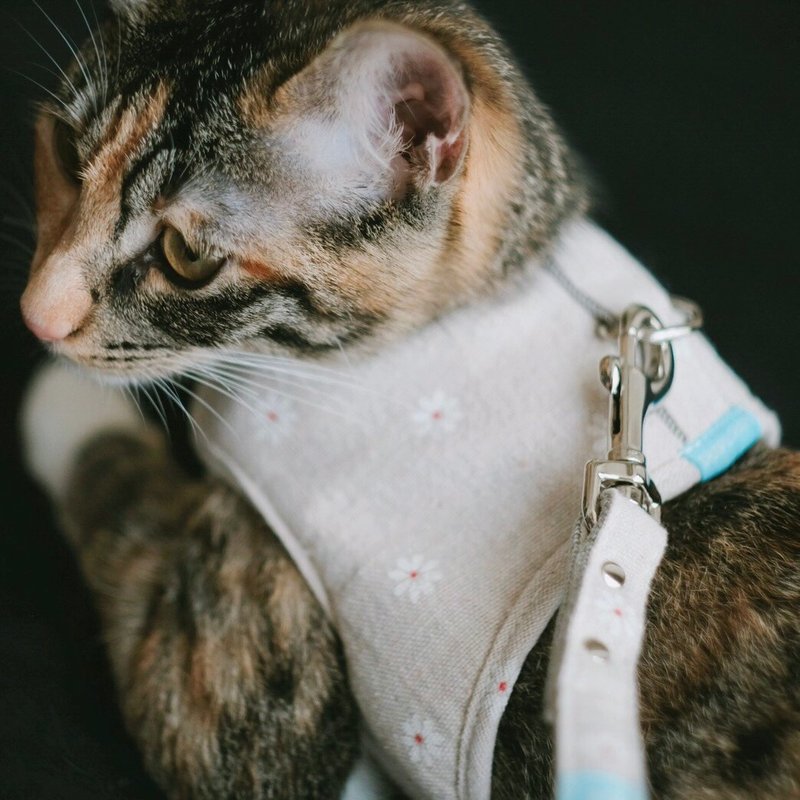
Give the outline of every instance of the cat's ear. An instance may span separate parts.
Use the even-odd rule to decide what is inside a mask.
[[[340,69],[338,84],[343,111],[349,115],[356,134],[366,136],[369,144],[390,160],[400,182],[412,177],[432,185],[445,183],[456,173],[464,155],[469,98],[459,66],[434,40],[425,35],[400,26],[386,23],[368,23],[359,25],[341,35],[334,45]]]
[[[444,184],[458,172],[465,154],[470,99],[460,66],[436,41],[422,33],[391,23],[372,22],[359,24],[339,35],[301,79],[328,88],[329,113],[335,114],[337,133],[364,155],[370,156],[393,175],[395,197],[404,194],[409,185],[428,186]]]

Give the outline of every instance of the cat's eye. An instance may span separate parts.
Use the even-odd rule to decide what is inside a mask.
[[[196,252],[189,247],[181,233],[172,227],[165,227],[162,237],[162,248],[164,256],[169,266],[179,279],[191,285],[203,284],[212,278],[221,267],[226,259],[206,255]]]
[[[55,151],[59,162],[64,172],[70,180],[77,184],[81,182],[81,160],[77,148],[75,130],[61,120],[55,120],[54,137]]]

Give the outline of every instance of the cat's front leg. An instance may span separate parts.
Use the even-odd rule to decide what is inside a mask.
[[[53,366],[38,380],[28,398],[25,420],[26,445],[32,470],[51,492],[99,609],[126,722],[140,746],[148,768],[172,798],[299,798],[337,798],[355,757],[357,741],[355,708],[347,687],[340,646],[331,627],[306,584],[261,518],[227,486],[210,480],[189,481],[171,461],[162,442],[125,403],[62,369]]]

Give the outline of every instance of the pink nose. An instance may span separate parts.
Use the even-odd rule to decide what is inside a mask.
[[[43,296],[35,291],[34,287],[29,286],[21,300],[21,310],[25,324],[37,338],[44,342],[59,342],[65,339],[82,327],[91,310],[91,300],[88,292],[71,290],[64,291],[56,303],[47,295]]]
[[[71,327],[57,322],[41,323],[30,318],[23,313],[23,318],[26,325],[33,334],[40,340],[44,342],[54,342],[61,341],[69,336],[72,331]]]

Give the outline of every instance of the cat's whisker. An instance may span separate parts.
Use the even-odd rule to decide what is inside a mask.
[[[264,356],[254,360],[245,358],[225,361],[217,360],[213,362],[215,367],[220,366],[251,377],[254,372],[271,376],[281,375],[285,374],[306,381],[312,381],[322,384],[338,386],[366,394],[372,395],[380,400],[402,406],[406,405],[395,397],[366,385],[362,382],[348,377],[347,373],[329,368],[308,364],[292,359],[285,359],[277,357],[281,362],[277,364],[268,363],[271,356]],[[309,369],[311,367],[324,373],[320,375]]]
[[[284,386],[298,389],[322,396],[329,400],[335,399],[338,404],[347,404],[346,398],[338,397],[332,398],[329,390],[322,388],[308,385],[308,384],[270,371],[266,371],[262,374],[265,379],[265,383],[260,383],[256,381],[251,377],[254,374],[251,369],[243,374],[227,372],[222,373],[230,380],[236,380],[240,382],[246,381],[248,385],[261,388],[273,390],[274,388],[270,380],[278,383]],[[361,387],[351,386],[347,385],[347,388],[359,388]]]
[[[171,441],[172,433],[168,419],[168,414],[162,397],[162,393],[156,388],[153,392],[153,396],[157,404],[158,408],[157,412],[161,420],[167,436]]]
[[[33,4],[45,17],[67,46],[79,68],[83,76],[87,90],[93,90],[94,84],[85,63],[78,50],[71,41],[42,6],[39,4],[38,0],[32,0]]]
[[[306,372],[301,369],[294,369],[281,365],[240,363],[235,361],[212,362],[213,367],[246,376],[263,375],[272,377],[283,376],[327,385],[366,391],[370,390],[358,382],[326,375],[321,375],[311,372]]]
[[[232,399],[237,400],[240,398],[236,394],[236,387],[226,379],[224,375],[220,375],[215,372],[200,365],[187,365],[184,369],[181,374],[186,377],[205,385],[217,391],[222,391]],[[212,383],[208,383],[209,379]]]
[[[150,406],[157,415],[161,423],[165,430],[168,430],[167,420],[160,403],[157,403],[154,398],[158,397],[157,392],[154,391],[152,394],[147,386],[137,386],[135,391],[141,391]],[[131,392],[131,396],[135,396],[135,392]]]
[[[183,402],[173,386],[167,380],[157,377],[152,379],[153,383],[166,394],[185,417],[192,427],[193,433],[196,439],[201,434],[208,442],[208,437],[194,418]]]
[[[91,9],[94,22],[94,29],[98,31],[98,36],[96,37],[99,41],[102,54],[102,59],[104,67],[104,73],[107,79],[109,77],[107,51],[104,39],[100,34],[101,24],[97,12],[94,0],[89,0],[89,5]],[[92,27],[93,26],[89,25],[91,33]]]
[[[119,82],[121,62],[122,44],[122,24],[119,16],[116,16],[117,36],[118,41],[117,44],[117,51],[116,66],[115,83],[118,84]]]
[[[21,28],[42,51],[53,64],[71,90],[75,99],[81,96],[81,94],[69,76],[54,57],[50,53],[33,34],[28,31],[25,27],[20,24]],[[60,104],[66,109],[67,107],[63,100],[48,89],[32,79],[28,78],[45,90],[52,96],[57,99]]]
[[[123,386],[122,388],[123,392],[131,401],[137,410],[142,421],[146,423],[146,418],[138,398],[134,389],[129,386]]]
[[[293,401],[297,401],[317,410],[337,416],[349,422],[357,424],[361,421],[351,415],[348,415],[336,409],[316,403],[303,396],[296,393],[287,392],[267,383],[260,383],[256,381],[238,377],[228,376],[232,382],[246,390],[260,389],[284,397]]]
[[[144,369],[144,381],[134,385],[136,392],[141,392],[146,398],[149,404],[158,416],[167,434],[171,436],[166,409],[161,399],[159,392],[165,395],[173,406],[185,417],[192,427],[195,434],[203,433],[198,424],[186,407],[176,390],[170,381],[155,374],[150,370]]]
[[[244,403],[241,396],[242,392],[257,401],[259,395],[238,381],[238,376],[231,376],[219,373],[210,365],[201,365],[190,363],[184,368],[183,375],[204,385],[216,391],[220,391],[234,401],[241,403],[253,413],[257,413],[254,408]]]
[[[280,392],[273,385],[246,379],[239,375],[219,374],[211,368],[203,370],[202,375],[213,383],[198,378],[197,368],[187,370],[184,374],[193,379],[223,394],[243,406],[256,417],[260,416],[259,411],[251,405],[243,400],[242,393],[257,402],[263,398],[263,394],[256,389],[258,389],[280,394],[300,402],[311,403],[308,399],[298,395]],[[321,406],[313,406],[330,413],[336,414],[352,421],[356,421],[355,419],[334,408],[325,408]],[[292,383],[293,386],[303,388],[300,384]]]
[[[224,425],[235,438],[239,438],[239,432],[235,430],[228,420],[223,417],[214,408],[195,392],[184,385],[180,387],[195,401],[199,403],[211,413],[220,423]]]
[[[254,406],[244,400],[241,393],[243,392],[254,399],[258,399],[255,393],[239,388],[234,387],[206,373],[202,375],[195,372],[186,372],[186,376],[192,380],[214,391],[219,392],[233,401],[238,403],[255,416],[259,418],[259,412]]]
[[[277,378],[276,373],[280,371],[263,365],[260,370],[255,370],[251,367],[239,365],[231,363],[213,362],[202,364],[202,369],[211,375],[211,373],[224,377],[228,380],[244,385],[248,383],[263,388],[267,385],[266,384],[258,383],[254,379],[258,377],[273,378]]]
[[[104,100],[108,95],[108,87],[99,48],[92,28],[81,4],[79,0],[74,1],[85,23],[96,55],[98,68],[101,73],[101,81],[103,88],[103,94]]]
[[[127,386],[121,387],[123,392],[126,396],[136,408],[139,415],[144,422],[144,418],[141,406],[132,389]]]
[[[343,370],[309,361],[304,361],[294,358],[241,350],[233,350],[225,348],[213,351],[226,357],[225,363],[229,363],[227,359],[231,359],[231,363],[237,363],[252,367],[273,366],[296,371],[301,371],[309,375],[315,374],[329,376],[338,380],[347,381],[353,379],[348,379],[347,372]]]
[[[57,84],[61,79],[60,73],[45,64],[40,63],[36,62],[27,62],[27,65],[33,68],[43,71],[53,78]]]
[[[77,118],[74,112],[62,98],[41,83],[30,76],[17,70],[9,69],[10,72],[29,81],[35,85],[50,96],[51,100],[57,104],[57,107],[61,109],[65,120],[69,120],[73,122],[78,122]]]

